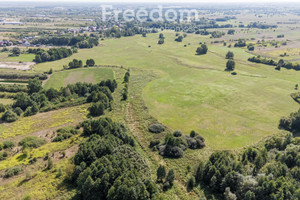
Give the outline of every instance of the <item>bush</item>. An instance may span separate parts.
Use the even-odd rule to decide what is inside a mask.
[[[156,123],[157,124],[153,124],[148,127],[148,128],[151,133],[160,133],[166,130],[165,129],[165,128],[162,124]]]
[[[22,146],[23,149],[28,148],[26,147],[33,148],[37,148],[45,144],[47,142],[43,139],[35,136],[30,136],[28,137],[27,137],[23,139],[19,142],[19,146]]]
[[[58,129],[57,131],[57,135],[53,140],[53,142],[59,142],[69,138],[78,133],[78,130],[74,130],[76,129],[73,127],[66,127],[64,128]]]
[[[93,103],[91,107],[88,108],[90,109],[88,109],[91,116],[95,116],[93,117],[99,116],[104,114],[104,109],[105,109],[103,104],[101,103]]]
[[[9,110],[5,112],[2,117],[2,120],[6,122],[10,122],[8,123],[16,121],[18,119],[18,115],[11,110]]]
[[[149,147],[152,148],[155,146],[159,145],[160,143],[160,141],[158,140],[152,140],[154,141],[150,141],[150,143]]]
[[[20,107],[16,107],[16,109],[15,107],[13,111],[19,116],[22,116],[20,115],[24,112],[23,111]]]
[[[202,55],[207,53],[208,49],[206,45],[204,44],[202,44],[200,48],[199,46],[196,51],[197,55]]]
[[[10,168],[5,171],[5,175],[4,176],[5,178],[9,178],[13,176],[18,175],[22,170],[22,168],[20,167],[14,167]]]
[[[0,105],[0,113],[3,112],[7,111],[6,110],[6,109],[5,105],[1,104]]]
[[[8,155],[7,152],[0,152],[0,161],[5,160],[6,159]]]
[[[13,148],[15,145],[16,144],[12,141],[5,141],[1,144],[3,144],[3,148],[5,149],[9,148]]]
[[[172,134],[176,137],[181,137],[182,136],[182,132],[180,131],[176,131]]]

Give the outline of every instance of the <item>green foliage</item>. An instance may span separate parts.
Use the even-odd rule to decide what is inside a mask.
[[[53,168],[53,162],[51,157],[48,157],[48,162],[47,169],[49,170]]]
[[[91,107],[89,107],[89,113],[90,115],[95,117],[98,116],[102,115],[104,114],[104,110],[105,108],[103,104],[104,103],[99,102],[97,103],[93,103]]]
[[[235,68],[235,61],[231,59],[229,59],[226,64],[226,68],[225,71],[233,71]]]
[[[299,133],[300,131],[300,108],[298,111],[290,114],[290,116],[281,118],[279,124],[279,128],[286,129],[284,130],[290,131],[295,133]]]
[[[16,144],[12,141],[8,140],[7,141],[3,141],[2,143],[3,145],[3,149],[13,148],[15,145]]]
[[[19,142],[19,146],[22,146],[23,149],[28,148],[37,148],[45,144],[47,142],[43,139],[35,136],[29,136],[23,139]]]
[[[154,133],[160,133],[164,131],[165,129],[165,128],[162,124],[156,123],[154,124],[149,125],[149,126],[148,128],[149,132]]]
[[[166,170],[164,166],[160,165],[157,170],[157,174],[156,172],[157,177],[157,181],[159,182],[163,182],[163,178],[164,180],[166,176]]]
[[[1,119],[6,122],[10,122],[8,123],[16,121],[18,119],[18,115],[15,113],[10,109],[11,110],[8,110],[3,114]]]
[[[204,44],[202,44],[200,48],[199,46],[196,51],[197,55],[202,55],[207,53],[208,49],[206,45]]]
[[[73,59],[73,61],[69,62],[68,67],[69,65],[69,69],[80,68],[83,66],[82,60]]]
[[[9,178],[19,174],[22,170],[22,168],[17,166],[15,167],[13,167],[6,170],[5,173],[4,177],[7,178]]]
[[[51,141],[56,142],[60,142],[71,137],[76,134],[78,134],[78,130],[77,130],[73,127],[64,127],[66,128],[61,128],[57,130],[57,136]]]
[[[39,63],[45,62],[58,60],[71,56],[73,53],[71,49],[63,47],[59,47],[61,48],[52,48],[48,50],[40,49],[41,48],[34,49],[30,49],[29,48],[28,53],[31,53],[36,54],[34,61],[34,62]]]
[[[226,59],[233,59],[234,57],[234,53],[230,51],[228,51],[226,55]]]
[[[110,119],[106,118],[101,118],[97,120],[89,120],[82,123],[83,129],[83,134],[90,137],[80,145],[79,149],[74,158],[75,167],[74,170],[73,177],[80,192],[83,199],[150,199],[157,193],[157,189],[153,183],[148,179],[150,171],[141,155],[135,152],[133,139],[128,135],[124,126],[114,122]]]
[[[94,66],[95,64],[95,63],[94,59],[87,59],[86,61],[86,65],[90,67]]]

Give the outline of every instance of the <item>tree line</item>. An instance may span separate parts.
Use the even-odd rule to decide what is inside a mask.
[[[60,108],[65,107],[83,104],[89,102],[100,103],[104,105],[104,109],[110,107],[110,103],[113,99],[112,94],[117,86],[116,80],[101,81],[99,84],[82,83],[70,84],[57,90],[53,88],[46,90],[42,88],[42,83],[36,78],[34,79],[30,79],[27,86],[27,92],[22,92],[17,94],[15,98],[15,102],[11,106],[7,107],[3,110],[2,120],[8,122],[12,122],[17,120],[21,116],[29,116],[34,115],[39,112],[44,112]]]
[[[274,66],[276,66],[275,70],[280,70],[281,67],[288,69],[293,69],[297,71],[300,70],[300,64],[296,63],[287,62],[287,63],[282,59],[281,58],[278,62],[273,60],[273,59],[262,58],[261,56],[253,56],[252,58],[248,58],[248,61],[258,63]]]

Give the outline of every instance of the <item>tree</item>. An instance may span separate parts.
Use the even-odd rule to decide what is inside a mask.
[[[229,59],[226,64],[226,68],[225,71],[233,71],[235,68],[235,64],[234,60],[230,59]]]
[[[226,55],[226,59],[233,59],[234,57],[234,53],[230,51],[228,51]]]
[[[224,194],[225,200],[236,200],[237,199],[236,195],[231,192],[229,187],[228,186],[225,190]]]
[[[99,102],[100,103],[93,103],[91,107],[89,109],[90,115],[93,116],[99,116],[104,114],[104,108],[105,110],[103,103]]]
[[[175,179],[175,173],[173,169],[171,169],[168,173],[166,179],[167,183],[168,181],[171,186],[172,186]]]
[[[95,63],[94,59],[87,59],[86,61],[86,65],[89,66],[94,66],[95,64]]]
[[[184,41],[183,40],[183,36],[178,36],[175,40],[175,41],[180,42]]]
[[[13,55],[19,56],[21,52],[19,48],[18,47],[14,47],[12,50]]]
[[[196,183],[195,178],[193,175],[192,177],[190,177],[187,183],[187,188],[188,190],[192,190],[194,187]]]
[[[40,80],[37,77],[33,79],[29,79],[27,87],[28,88],[28,92],[29,94],[36,93],[42,90],[43,88],[42,89],[42,84]]]
[[[164,44],[164,39],[162,38],[160,38],[158,42],[158,44],[161,44],[159,45]]]
[[[199,46],[196,51],[197,54],[200,55],[206,54],[208,50],[207,46],[204,44],[202,44],[200,48]]]
[[[164,39],[164,37],[163,33],[160,33],[159,35],[159,39]]]
[[[162,182],[163,180],[166,176],[166,170],[164,166],[160,165],[157,170],[157,180],[158,182]]]

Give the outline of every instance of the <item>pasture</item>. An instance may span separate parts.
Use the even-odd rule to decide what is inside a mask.
[[[286,70],[276,71],[273,67],[259,64],[254,64],[247,61],[251,55],[242,48],[229,48],[222,45],[210,45],[208,36],[189,35],[181,42],[175,42],[175,32],[164,32],[166,44],[158,45],[158,34],[149,34],[145,39],[139,35],[130,38],[112,39],[102,41],[102,45],[94,48],[82,50],[68,58],[48,63],[39,64],[34,67],[38,71],[45,71],[51,69],[60,70],[62,66],[75,58],[85,60],[92,57],[98,65],[122,65],[133,70],[145,69],[157,74],[159,78],[149,83],[143,90],[143,97],[149,110],[150,114],[166,125],[175,130],[180,130],[187,134],[192,130],[197,131],[206,138],[208,146],[215,149],[233,149],[256,143],[261,139],[278,131],[277,126],[279,119],[298,108],[297,104],[290,96],[294,89],[294,85],[299,82],[299,72]],[[237,77],[224,71],[226,62],[225,55],[228,50],[233,51],[235,55]],[[205,55],[194,55],[200,41],[208,43],[209,53]],[[46,83],[46,88],[62,80],[61,78],[51,78],[50,82]],[[94,69],[81,69],[85,71]],[[64,75],[64,79],[68,76]]]
[[[85,68],[68,70],[60,72],[57,72],[52,75],[51,76],[49,80],[45,83],[44,88],[48,89],[52,87],[58,89],[69,84],[74,84],[77,82],[97,83],[103,80],[112,79],[114,78],[114,72],[109,68],[100,68],[96,67],[94,68]]]

